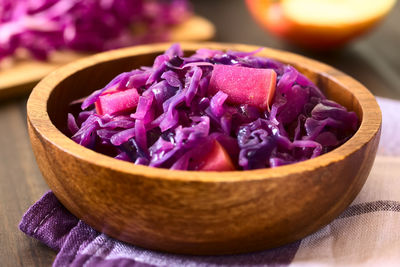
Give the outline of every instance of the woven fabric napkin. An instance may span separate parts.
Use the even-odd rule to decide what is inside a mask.
[[[377,98],[383,112],[383,125],[382,136],[377,158],[367,181],[361,192],[354,201],[339,217],[317,232],[297,242],[278,248],[255,253],[226,256],[191,256],[163,253],[144,249],[121,242],[96,231],[75,217],[65,209],[52,192],[48,192],[26,212],[20,224],[20,228],[24,233],[37,239],[58,252],[53,266],[233,266],[328,266],[336,265],[345,266],[367,265],[392,266],[400,266],[400,134],[400,102],[387,99]]]

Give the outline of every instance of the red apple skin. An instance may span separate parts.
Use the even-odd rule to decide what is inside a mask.
[[[343,27],[339,27],[328,25],[311,25],[299,24],[286,17],[282,9],[281,3],[268,0],[245,0],[247,6],[250,12],[257,22],[265,29],[275,35],[296,45],[306,48],[316,50],[331,50],[342,46],[361,35],[372,29],[382,18],[379,17],[361,22],[347,25],[343,25]]]
[[[110,89],[112,90],[108,90],[99,96],[99,99],[95,103],[96,112],[100,115],[117,113],[123,111],[131,110],[135,109],[138,103],[139,95],[135,88],[122,91],[119,91],[114,88]]]
[[[229,155],[223,147],[218,141],[214,140],[213,145],[211,150],[200,163],[198,167],[199,172],[200,171],[234,171],[235,167]]]
[[[245,67],[233,65],[228,65],[216,64],[210,78],[209,91],[211,94],[215,94],[220,90],[228,95],[228,102],[235,104],[247,104],[258,107],[263,110],[269,109],[270,106],[275,93],[276,81],[277,73],[271,69],[261,69]]]

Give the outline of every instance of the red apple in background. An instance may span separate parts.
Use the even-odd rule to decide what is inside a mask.
[[[320,50],[332,49],[341,46],[371,29],[374,26],[393,8],[396,0],[283,0],[279,1],[269,0],[246,0],[247,6],[253,16],[259,24],[270,32],[297,45],[308,48]]]

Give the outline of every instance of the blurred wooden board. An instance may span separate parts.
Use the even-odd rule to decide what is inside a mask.
[[[49,61],[44,62],[33,60],[20,60],[7,67],[0,70],[0,100],[29,93],[35,84],[41,79],[53,70],[60,66],[80,58],[89,55],[70,51],[56,52],[51,56]],[[213,24],[205,18],[197,16],[194,16],[182,24],[176,26],[172,31],[171,38],[174,41],[204,41],[212,39],[215,33],[215,28]]]

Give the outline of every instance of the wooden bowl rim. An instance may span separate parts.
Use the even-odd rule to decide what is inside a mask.
[[[257,56],[270,57],[289,64],[294,64],[323,76],[329,75],[329,79],[345,88],[355,97],[361,106],[362,114],[362,119],[359,129],[352,138],[339,147],[327,153],[312,159],[279,167],[242,171],[216,172],[192,171],[185,171],[173,170],[143,166],[120,160],[104,155],[79,145],[62,133],[51,121],[47,111],[47,103],[54,88],[61,82],[70,76],[84,69],[110,60],[147,54],[162,53],[173,43],[164,43],[136,46],[101,53],[78,60],[59,68],[48,75],[35,86],[27,102],[27,113],[28,121],[39,134],[50,143],[59,149],[85,162],[129,175],[140,175],[147,178],[173,180],[188,182],[226,182],[249,181],[279,178],[322,168],[344,159],[368,143],[378,132],[381,126],[381,111],[373,95],[364,86],[354,79],[330,66],[320,62],[292,53],[270,48],[264,48]],[[180,42],[182,49],[192,51],[201,48],[206,48],[224,50],[253,51],[261,46],[239,44],[206,42],[202,43]],[[292,59],[286,62],[285,58]]]

